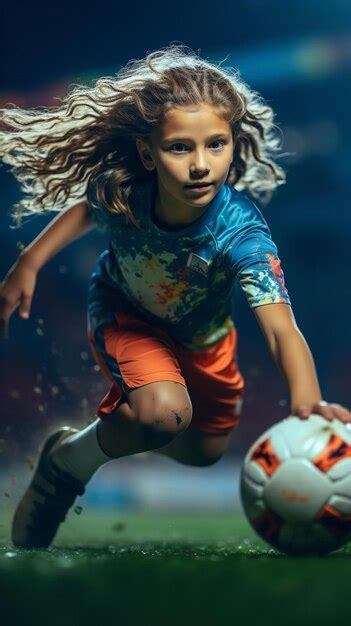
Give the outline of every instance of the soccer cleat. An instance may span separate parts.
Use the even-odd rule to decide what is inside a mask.
[[[72,506],[77,495],[82,495],[85,490],[83,483],[54,465],[50,459],[50,452],[54,445],[60,443],[69,436],[80,431],[70,427],[62,427],[48,438],[43,448],[32,480],[16,509],[12,525],[12,541],[15,547],[30,548],[45,548],[50,545],[61,522],[65,520],[68,509]]]

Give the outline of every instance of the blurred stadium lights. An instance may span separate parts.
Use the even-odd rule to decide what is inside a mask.
[[[337,151],[340,146],[340,132],[335,122],[330,119],[319,119],[313,122],[304,125],[294,126],[284,126],[284,149],[289,153],[289,164],[314,155],[327,156]]]
[[[136,509],[154,511],[199,510],[210,510],[218,512],[240,510],[240,499],[239,492],[241,463],[229,454],[212,466],[206,467],[187,466],[153,453],[142,453],[112,461],[100,467],[89,483],[89,487],[77,503],[85,508],[106,509],[114,508],[118,511]],[[23,485],[29,482],[32,473],[27,464],[21,463],[7,464],[0,470],[0,493],[7,494],[10,504],[19,499],[22,493]],[[15,477],[21,477],[20,482]]]
[[[244,50],[244,48],[207,53],[204,49],[200,55],[224,66],[231,66],[239,69],[242,78],[255,88],[259,85],[286,85],[300,81],[315,79],[336,73],[347,67],[351,67],[351,33],[347,33],[341,36],[329,37],[318,37],[314,36],[277,43],[269,43]],[[79,77],[74,75],[46,85],[31,91],[0,91],[0,106],[5,106],[11,102],[21,107],[28,108],[39,105],[46,106],[59,103],[50,101],[66,94],[68,87],[74,82],[87,84],[101,76],[114,76],[118,70],[117,62],[113,67],[96,68],[92,71],[80,73]]]
[[[351,32],[345,35],[327,38],[319,37],[307,37],[287,42],[271,43],[245,51],[234,50],[230,52],[226,51],[222,57],[220,52],[215,53],[214,62],[232,65],[239,68],[241,76],[250,84],[263,85],[278,83],[281,85],[303,80],[309,80],[337,72],[343,68],[351,66]]]

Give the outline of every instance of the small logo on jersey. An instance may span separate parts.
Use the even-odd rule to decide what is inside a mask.
[[[210,263],[210,261],[208,261],[199,256],[194,253],[190,253],[187,262],[186,266],[191,270],[201,274],[201,275],[206,276],[208,275],[208,271]]]

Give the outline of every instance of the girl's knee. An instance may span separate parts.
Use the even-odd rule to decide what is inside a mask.
[[[141,411],[139,415],[139,422],[143,425],[149,427],[156,432],[168,436],[170,440],[184,432],[187,429],[191,422],[192,416],[192,407],[186,404],[178,405],[174,403],[161,402],[156,405],[153,411],[147,410],[145,412]]]
[[[185,431],[191,423],[192,415],[192,405],[187,390],[181,385],[167,382],[163,383],[157,383],[144,386],[129,393],[128,400],[135,413],[137,421],[144,426],[149,428],[159,434],[164,436],[166,440],[170,441]]]

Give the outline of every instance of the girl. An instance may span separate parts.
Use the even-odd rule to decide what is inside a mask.
[[[236,362],[237,335],[232,316],[231,297],[237,282],[244,291],[272,353],[289,386],[292,413],[304,419],[312,412],[350,422],[350,412],[339,404],[323,402],[311,353],[295,321],[276,246],[261,211],[243,190],[266,202],[276,187],[285,182],[285,174],[272,158],[279,147],[271,108],[242,82],[237,73],[204,60],[186,46],[172,45],[128,63],[114,78],[99,78],[92,89],[77,85],[58,108],[27,111],[16,108],[2,109],[3,121],[10,127],[1,133],[1,157],[9,165],[28,196],[15,205],[15,219],[59,206],[60,213],[22,253],[1,284],[1,323],[5,337],[10,316],[18,306],[21,318],[28,319],[38,271],[60,248],[97,226],[110,232],[109,248],[100,256],[90,282],[88,298],[88,335],[96,360],[112,385],[100,404],[95,421],[81,431],[67,426],[53,433],[44,444],[34,476],[15,513],[12,530],[13,545],[27,547],[48,547],[66,513],[98,467],[112,459],[151,449],[189,465],[210,465],[222,456],[241,413],[245,382]],[[67,209],[68,200],[76,201]]]

